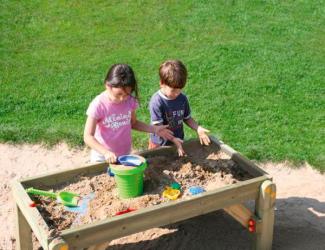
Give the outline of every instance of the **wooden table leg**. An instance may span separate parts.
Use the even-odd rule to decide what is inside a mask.
[[[32,231],[29,225],[17,204],[15,205],[16,213],[16,249],[21,250],[33,250],[32,235]]]
[[[49,245],[49,250],[69,250],[69,246],[67,244],[62,238],[59,237],[51,241],[51,243]]]
[[[256,235],[256,241],[255,248],[258,250],[271,250],[272,248],[273,235],[274,223],[274,210],[276,195],[276,187],[274,183],[269,180],[263,182],[260,188],[259,196],[256,201],[255,208],[255,212],[257,217],[261,219],[260,227]]]

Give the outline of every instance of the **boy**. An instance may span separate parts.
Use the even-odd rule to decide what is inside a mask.
[[[152,125],[169,125],[169,129],[174,133],[175,138],[171,141],[166,140],[154,134],[150,134],[149,149],[170,145],[174,143],[177,148],[179,156],[183,156],[185,154],[181,143],[184,138],[183,122],[197,132],[201,144],[209,145],[210,140],[207,134],[210,131],[198,125],[196,121],[191,117],[190,106],[187,97],[182,92],[182,90],[185,86],[187,78],[187,72],[186,68],[182,62],[178,60],[169,60],[160,65],[159,71],[160,81],[160,90],[155,93],[151,98],[149,105]]]

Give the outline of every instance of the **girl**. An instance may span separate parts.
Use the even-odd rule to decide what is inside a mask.
[[[131,129],[156,134],[169,140],[173,140],[172,132],[167,129],[168,125],[160,126],[151,126],[137,120],[135,111],[138,107],[138,93],[137,84],[134,73],[131,67],[125,64],[114,64],[109,70],[104,82],[106,90],[94,98],[90,104],[87,111],[87,119],[84,131],[84,141],[91,149],[91,162],[102,162],[106,161],[110,163],[116,162],[118,156],[131,153]],[[134,92],[135,96],[130,95]]]

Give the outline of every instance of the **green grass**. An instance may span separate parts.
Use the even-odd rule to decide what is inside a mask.
[[[321,170],[325,171],[324,114],[325,17],[325,1],[127,1],[4,1],[0,3],[1,30],[0,49],[0,142],[28,143],[43,142],[50,144],[65,141],[74,146],[81,145],[86,108],[94,96],[104,89],[102,83],[109,66],[118,62],[129,63],[136,72],[139,83],[141,98],[141,107],[138,112],[139,119],[148,122],[149,116],[147,107],[149,98],[158,88],[158,67],[163,60],[179,57],[186,65],[189,72],[189,79],[185,91],[190,100],[193,116],[215,135],[251,159],[280,161],[287,160],[297,163],[307,161]],[[134,147],[146,148],[148,138],[146,134],[134,132]],[[195,137],[194,133],[186,129],[187,137]]]

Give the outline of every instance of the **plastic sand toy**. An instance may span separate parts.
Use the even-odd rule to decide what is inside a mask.
[[[122,155],[117,158],[117,164],[120,164],[124,166],[131,166],[135,167],[140,166],[143,162],[141,158],[140,158],[136,155]],[[108,167],[107,170],[107,174],[112,177],[115,176],[113,172],[112,172],[110,167]]]
[[[113,174],[110,168],[111,167],[108,167],[107,170],[107,174],[112,177],[114,177],[114,172]]]
[[[179,183],[175,182],[174,182],[169,186],[173,189],[181,190],[181,185]]]
[[[120,211],[115,214],[116,216],[119,215],[120,215],[131,212],[137,210],[132,208],[127,208],[126,210]]]
[[[141,166],[139,165],[143,164],[143,160],[140,156],[134,155],[122,155],[117,158],[117,162],[125,166]]]
[[[170,187],[166,187],[164,191],[163,192],[163,197],[167,198],[171,200],[175,200],[179,197],[180,193],[180,190],[174,189]]]
[[[193,195],[196,195],[200,193],[205,192],[204,188],[203,188],[199,186],[193,186],[189,188],[189,192]]]
[[[147,166],[146,160],[142,156],[134,155],[125,155],[118,158],[119,164],[110,164],[110,169],[114,176],[117,186],[119,197],[124,199],[136,197],[142,195],[143,191],[143,173]]]
[[[81,215],[85,215],[88,209],[90,201],[95,197],[95,192],[94,194],[93,192],[89,194],[82,197],[82,198],[78,203],[79,205],[75,207],[65,207],[65,210],[71,212],[77,213]]]
[[[57,201],[61,203],[65,206],[71,207],[75,207],[78,206],[79,196],[78,194],[73,193],[65,191],[64,191],[57,193],[47,191],[36,189],[35,189],[31,187],[31,188],[26,189],[26,192],[30,194],[45,196],[49,197],[53,199],[57,199]]]

